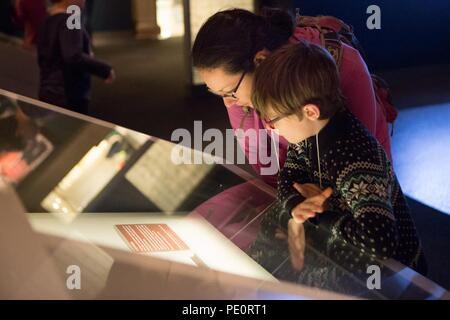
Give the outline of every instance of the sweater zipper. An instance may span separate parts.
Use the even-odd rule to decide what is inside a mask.
[[[316,134],[316,143],[317,159],[318,163],[319,177],[319,185],[321,190],[323,190],[322,181],[321,163],[320,158],[320,154],[319,143],[318,134]]]
[[[317,134],[315,138],[316,140],[316,155],[318,167],[319,175],[319,186],[321,190],[323,186],[322,181],[321,163],[320,160],[320,153],[318,136]],[[312,159],[311,153],[312,151],[312,142],[311,145],[311,151],[310,148],[308,146],[308,139],[306,139],[305,142],[305,148],[307,151],[311,159]],[[314,175],[313,173],[312,180],[313,182],[314,180]]]

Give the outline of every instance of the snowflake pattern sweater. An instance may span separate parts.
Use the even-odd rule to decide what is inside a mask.
[[[352,269],[362,256],[369,256],[375,259],[385,259],[392,258],[421,272],[425,272],[426,267],[419,239],[406,201],[389,160],[381,146],[357,119],[346,109],[337,113],[320,132],[317,138],[312,136],[298,144],[289,146],[286,163],[279,176],[278,185],[278,210],[271,210],[272,217],[265,217],[265,223],[273,223],[272,230],[278,227],[286,229],[293,208],[305,199],[293,187],[293,182],[321,184],[323,189],[330,187],[334,190],[328,201],[328,210],[305,222],[305,231],[308,239],[328,257]],[[320,171],[318,160],[320,156]]]

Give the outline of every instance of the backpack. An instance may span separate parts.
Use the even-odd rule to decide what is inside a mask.
[[[364,60],[366,61],[366,56],[358,40],[354,34],[352,26],[333,16],[318,16],[314,17],[308,16],[301,16],[297,11],[296,22],[297,27],[311,27],[316,29],[320,32],[321,42],[323,46],[328,50],[333,57],[337,65],[340,66],[342,58],[343,50],[342,42],[358,50]],[[385,80],[375,74],[371,74],[372,81],[376,98],[381,107],[385,117],[388,123],[393,124],[398,116],[398,111],[394,106],[392,102],[390,90],[388,85]]]

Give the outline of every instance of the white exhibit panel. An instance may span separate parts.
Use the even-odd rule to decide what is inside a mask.
[[[164,224],[174,231],[187,246],[185,250],[168,251],[145,253],[139,253],[195,266],[200,266],[238,275],[270,281],[277,281],[274,277],[239,249],[206,221],[200,218],[160,217],[155,217],[150,213],[134,214],[130,213],[108,214],[94,214],[84,213],[70,223],[66,224],[53,215],[46,213],[32,213],[29,219],[35,231],[71,239],[131,252],[129,247],[115,227],[119,225],[155,225]]]

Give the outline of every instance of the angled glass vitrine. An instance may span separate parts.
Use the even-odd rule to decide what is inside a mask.
[[[305,266],[301,272],[293,270],[287,241],[276,238],[265,229],[264,219],[271,210],[275,210],[276,191],[241,166],[215,163],[210,155],[181,147],[173,143],[11,93],[0,90],[0,122],[4,125],[0,142],[3,150],[0,154],[1,194],[2,237],[0,255],[3,261],[0,283],[5,284],[1,296],[20,297],[20,288],[29,282],[39,289],[35,294],[54,288],[46,297],[107,299],[119,298],[168,299],[174,298],[279,299],[328,299],[351,298],[386,299],[444,299],[449,297],[447,291],[432,281],[395,261],[375,261],[381,276],[374,288],[370,272],[361,274],[335,260],[333,255],[326,254],[313,244],[307,243]],[[82,271],[84,290],[76,291],[66,289],[67,268],[74,266]],[[180,151],[207,159],[201,164],[179,164]],[[31,257],[51,266],[31,272],[26,268]],[[7,278],[15,272],[27,274],[26,281],[19,277]],[[54,286],[46,286],[40,279],[48,279]],[[311,276],[319,277],[320,281],[308,281]],[[17,249],[12,249],[11,244],[15,242]]]

